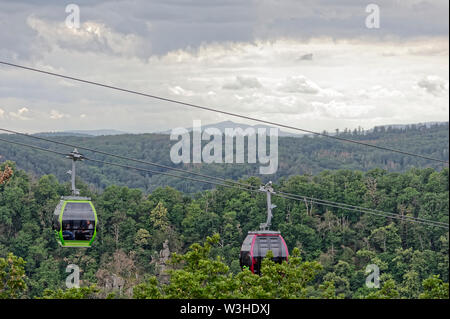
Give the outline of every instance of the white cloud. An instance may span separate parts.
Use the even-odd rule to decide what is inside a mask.
[[[357,95],[364,98],[372,99],[389,98],[400,97],[404,97],[405,95],[404,93],[397,89],[389,89],[380,85],[376,85],[366,89],[362,89],[357,92]]]
[[[29,109],[25,107],[23,107],[19,109],[18,108],[17,112],[9,112],[9,115],[14,118],[22,120],[29,120],[30,118],[24,115],[28,113],[29,113]]]
[[[317,95],[327,97],[343,97],[342,93],[332,89],[324,89],[322,88],[314,82],[302,75],[298,76],[293,76],[288,78],[283,82],[278,85],[278,90],[283,92],[292,93],[296,93]]]
[[[51,110],[50,115],[50,119],[55,120],[61,119],[66,117],[70,117],[66,114],[64,114],[56,110]]]
[[[262,87],[262,85],[256,77],[235,76],[237,77],[233,80],[233,81],[225,83],[222,87],[223,89],[232,90],[253,89],[257,89]]]
[[[286,96],[280,96],[268,93],[269,92],[256,92],[251,94],[247,94],[243,96],[239,95],[234,95],[236,100],[232,103],[236,105],[236,109],[241,111],[245,110],[247,112],[258,113],[261,117],[265,114],[269,114],[272,116],[278,114],[288,115],[297,114],[303,114],[311,111],[311,105],[304,100],[298,97],[290,95]]]
[[[315,83],[304,76],[300,75],[301,76],[292,76],[285,80],[285,82],[280,84],[278,88],[281,91],[291,93],[317,94],[320,92],[321,88]]]
[[[63,48],[85,52],[95,52],[121,56],[129,58],[134,57],[146,57],[150,50],[150,42],[135,34],[124,34],[116,32],[105,24],[91,21],[87,21],[81,24],[79,28],[70,28],[66,26],[64,22],[56,23],[46,21],[31,15],[27,17],[27,24],[38,33],[38,37],[41,41],[40,44],[41,48],[57,46]]]
[[[348,104],[344,102],[333,100],[327,103],[317,102],[312,102],[312,104],[315,108],[318,114],[322,116],[327,117],[338,119],[363,119],[368,116],[375,108],[375,107],[371,105],[353,104]]]
[[[448,95],[432,95],[416,83],[428,73],[448,81],[448,54],[419,55],[410,53],[433,43],[448,43],[447,39],[438,38],[399,43],[395,41],[376,42],[360,40],[336,41],[332,39],[318,38],[307,42],[290,40],[258,41],[254,43],[225,43],[205,44],[200,48],[173,51],[161,56],[153,55],[147,60],[128,58],[118,54],[107,55],[103,52],[72,50],[51,41],[52,50],[43,51],[40,58],[24,64],[143,92],[228,111],[257,117],[318,131],[357,126],[363,121],[371,125],[431,121],[438,121],[448,116]],[[193,117],[209,123],[233,119],[228,117],[142,97],[77,83],[74,87],[53,78],[18,70],[5,68],[5,76],[0,77],[0,105],[8,105],[11,109],[4,107],[5,115],[26,105],[33,110],[33,120],[23,124],[26,130],[116,128],[127,131],[163,131],[176,126],[191,127]],[[297,61],[300,54],[309,52],[315,54],[312,61]],[[69,112],[76,109],[77,114],[59,121],[51,120]],[[235,84],[235,90],[223,88],[228,84]],[[386,51],[396,53],[388,57],[382,55]],[[428,111],[424,117],[423,110],[426,105]],[[80,114],[88,114],[84,119]]]
[[[194,92],[187,90],[186,90],[179,86],[174,86],[176,87],[169,87],[169,90],[172,94],[180,96],[187,96],[187,97],[195,95],[194,94]]]

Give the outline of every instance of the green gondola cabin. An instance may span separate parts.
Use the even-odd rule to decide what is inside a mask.
[[[95,208],[88,197],[70,196],[68,197],[63,197],[60,201],[54,212],[53,219],[53,228],[56,233],[57,240],[62,247],[91,247],[92,244],[96,236],[97,216]]]

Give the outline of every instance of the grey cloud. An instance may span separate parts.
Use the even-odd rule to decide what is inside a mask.
[[[239,90],[248,88],[250,89],[261,88],[262,86],[258,79],[254,77],[251,77],[237,76],[234,81],[227,83],[222,86],[223,89],[234,90]]]
[[[365,3],[357,0],[329,1],[320,0],[196,1],[169,0],[97,1],[74,0],[81,8],[81,23],[102,26],[100,35],[89,34],[84,38],[77,39],[54,27],[63,24],[66,17],[64,2],[58,0],[0,1],[0,58],[48,70],[227,110],[270,117],[280,122],[301,123],[311,129],[332,129],[344,125],[341,120],[358,121],[369,118],[375,124],[397,117],[415,121],[423,118],[423,105],[429,105],[428,115],[431,121],[448,115],[448,72],[442,71],[448,64],[448,1],[398,0],[376,0],[381,8],[381,30],[365,29]],[[95,87],[62,81],[0,66],[0,121],[29,130],[83,128],[111,128],[148,131],[191,122],[191,116],[214,122],[228,119],[215,114],[209,114],[135,96],[115,93]],[[25,105],[30,111],[21,114],[34,120],[24,121],[11,117],[10,112],[17,114]],[[34,27],[28,23],[30,16],[43,24]],[[426,74],[436,74],[441,80],[422,78]],[[382,83],[382,89],[370,89]]]
[[[305,54],[299,57],[298,60],[302,61],[306,60],[307,61],[312,61],[313,59],[313,54],[311,53],[307,54]]]
[[[333,38],[352,37],[360,37],[381,39],[389,35],[393,35],[402,38],[407,37],[437,35],[448,35],[448,1],[404,1],[380,0],[375,2],[380,8],[380,15],[381,27],[377,29],[366,29],[365,20],[368,14],[365,9],[370,2],[364,2],[356,0],[338,1],[331,0],[313,1],[302,1],[290,0],[286,1],[266,0],[261,2],[259,9],[259,17],[260,23],[259,36],[276,37],[281,35],[306,39],[319,36],[329,36]]]
[[[151,50],[151,45],[135,34],[124,34],[116,32],[107,26],[101,23],[89,22],[81,23],[78,29],[70,29],[63,23],[50,23],[30,15],[27,19],[27,24],[38,33],[41,45],[47,46],[51,49],[56,46],[60,48],[84,52],[93,52],[97,53],[102,52],[106,54],[128,57],[135,57],[144,58],[150,54]]]
[[[439,95],[444,93],[448,91],[449,87],[449,82],[437,76],[427,76],[419,81],[417,84],[420,87],[424,89],[429,93],[435,95]]]
[[[136,0],[132,1],[80,1],[73,1],[81,7],[81,22],[90,21],[107,25],[115,32],[123,34],[134,34],[139,36],[151,46],[144,54],[163,54],[171,50],[190,48],[195,48],[205,43],[233,41],[249,41],[291,37],[297,39],[307,39],[319,36],[326,36],[334,38],[351,37],[372,37],[378,39],[391,35],[401,38],[436,35],[448,35],[448,1],[397,1],[380,0],[376,2],[381,7],[381,28],[377,30],[366,29],[364,22],[367,14],[365,10],[366,3],[356,0],[335,1],[327,0],[316,1],[308,0],[215,1],[211,0],[191,1]],[[62,23],[67,15],[64,11],[66,3],[57,0],[31,1],[22,0],[13,2],[1,1],[0,28],[9,32],[0,32],[0,39],[3,45],[0,53],[9,56],[17,55],[27,57],[31,55],[26,46],[36,41],[36,32],[26,25],[26,18],[32,14],[40,19],[57,23]]]

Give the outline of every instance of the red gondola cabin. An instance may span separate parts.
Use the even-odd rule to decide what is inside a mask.
[[[286,259],[287,262],[289,254],[287,246],[279,231],[273,231],[266,230],[262,231],[250,231],[242,244],[240,255],[240,264],[241,268],[246,267],[255,274],[260,274],[261,261],[266,255],[269,250],[271,250],[273,254],[273,261],[279,263]]]

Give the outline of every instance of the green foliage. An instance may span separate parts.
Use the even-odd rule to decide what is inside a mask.
[[[428,278],[423,281],[423,285],[424,291],[419,296],[420,299],[449,299],[449,283],[444,283],[441,279],[440,280],[438,275],[435,275]]]
[[[160,299],[162,298],[162,294],[159,287],[158,286],[158,282],[156,276],[152,276],[144,283],[139,284],[134,287],[133,290],[133,298],[138,299]]]
[[[204,245],[193,244],[185,255],[173,254],[171,264],[175,267],[182,267],[178,269],[172,269],[168,271],[170,279],[168,284],[159,284],[155,276],[150,278],[145,282],[134,287],[133,297],[138,299],[157,298],[196,299],[221,298],[260,298],[264,299],[283,298],[307,298],[312,286],[309,286],[322,268],[318,262],[303,262],[299,256],[299,250],[295,248],[288,263],[277,264],[272,261],[273,256],[270,251],[262,263],[261,276],[252,274],[248,269],[234,275],[220,257],[211,258],[211,248],[219,243],[220,238],[218,233],[207,239]],[[332,284],[323,288],[323,295],[327,298],[335,298]]]
[[[376,229],[372,231],[371,236],[370,234],[369,239],[376,248],[378,250],[385,252],[387,251],[392,252],[396,249],[400,247],[401,241],[400,237],[398,234],[398,230],[394,224],[390,224],[389,226],[381,227]]]
[[[95,294],[99,293],[99,289],[94,285],[93,286],[76,288],[72,288],[64,290],[60,289],[54,290],[49,289],[45,289],[42,297],[37,299],[92,299],[96,298]]]
[[[157,206],[151,211],[150,216],[150,220],[152,223],[154,228],[163,232],[167,232],[169,227],[169,222],[167,216],[167,210],[164,206],[162,202],[159,202]]]
[[[263,260],[261,267],[262,276],[256,279],[256,286],[249,287],[248,292],[250,298],[267,298],[276,299],[280,298],[284,299],[293,298],[308,298],[308,293],[311,289],[310,284],[322,269],[320,263],[313,261],[311,262],[307,261],[303,262],[298,248],[295,248],[290,256],[289,261],[278,264],[272,261],[273,254],[270,251]]]
[[[440,170],[441,164],[423,159],[401,155],[371,148],[364,148],[351,143],[340,143],[326,138],[306,136],[302,137],[280,137],[278,142],[279,168],[274,176],[266,177],[263,182],[270,180],[277,181],[281,178],[303,174],[318,174],[325,170],[332,170],[367,171],[378,168],[398,172],[404,172],[414,167],[430,167]],[[447,123],[426,128],[414,125],[401,129],[380,127],[370,131],[356,131],[344,130],[338,134],[342,137],[400,149],[404,149],[417,154],[426,154],[431,157],[448,161],[449,151],[448,145],[449,135],[449,127]],[[125,135],[90,137],[76,136],[51,136],[52,139],[140,159],[175,167],[170,158],[170,150],[174,142],[170,140],[169,135],[155,134],[127,134]],[[87,163],[76,169],[79,177],[97,188],[104,189],[112,185],[126,186],[151,192],[160,187],[170,186],[185,193],[194,193],[208,189],[210,185],[181,180],[177,178],[141,172],[94,163]],[[8,144],[0,141],[1,153],[5,158],[15,161],[20,168],[33,173],[37,176],[53,174],[61,181],[67,181],[68,162],[60,156],[39,152],[19,146]],[[236,180],[250,176],[259,175],[259,163],[253,164],[226,165],[218,164],[192,164],[182,167],[189,170],[223,178]],[[429,175],[425,177],[430,180],[429,193],[443,188],[442,177]],[[345,194],[345,199],[357,198],[364,188],[354,182]],[[14,136],[16,142],[29,143],[28,138],[24,136]],[[46,147],[45,142],[34,141],[38,146]],[[162,195],[158,200],[165,202]],[[168,210],[172,211],[172,206],[167,206]],[[5,139],[12,138],[5,135]]]
[[[51,216],[60,196],[69,194],[68,184],[60,184],[54,176],[45,175],[36,180],[17,168],[13,162],[7,162],[14,173],[0,188],[0,255],[2,259],[0,288],[1,298],[63,298],[67,297],[100,298],[404,298],[442,298],[448,295],[448,230],[419,224],[318,205],[305,201],[295,201],[273,196],[277,207],[274,211],[273,228],[281,231],[291,253],[288,263],[275,264],[268,257],[262,261],[261,276],[256,276],[247,270],[241,271],[239,264],[239,248],[248,231],[257,229],[266,218],[266,201],[264,195],[224,187],[200,192],[192,196],[169,187],[157,188],[147,196],[142,190],[113,185],[97,191],[78,180],[77,185],[84,195],[92,197],[99,219],[97,238],[91,249],[68,249],[57,246],[51,226]],[[439,171],[428,168],[409,170],[403,173],[392,173],[379,169],[364,172],[348,170],[324,171],[316,175],[303,175],[280,179],[274,190],[314,197],[448,223],[449,200],[448,167]],[[70,263],[80,266],[81,290],[63,290],[66,274],[65,269]],[[370,289],[365,286],[365,267],[370,264],[377,264],[383,277],[381,289]],[[241,182],[259,186],[262,180],[252,177]],[[97,286],[99,292],[88,294],[87,287]],[[167,260],[167,248],[171,254],[171,264]]]
[[[369,294],[368,294],[366,298],[371,299],[398,299],[400,298],[400,294],[396,287],[397,286],[394,280],[393,279],[389,279],[382,284],[382,288],[376,291]]]
[[[11,253],[10,252],[6,258],[0,258],[0,299],[20,298],[27,290],[27,286],[25,282],[25,273],[24,269],[25,261],[20,257],[18,257]]]

